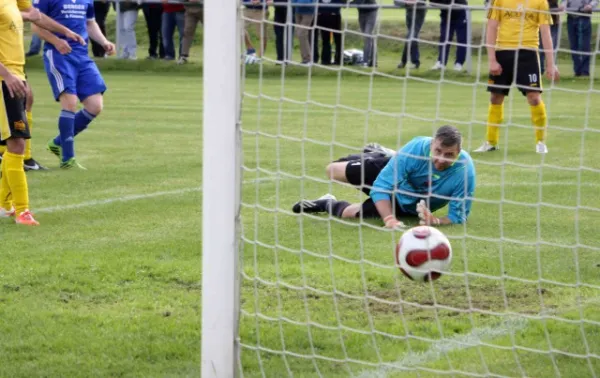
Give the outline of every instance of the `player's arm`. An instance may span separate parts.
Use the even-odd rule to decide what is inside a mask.
[[[408,158],[412,151],[412,143],[409,143],[399,151],[396,155],[391,158],[379,174],[373,185],[370,196],[373,201],[378,212],[385,224],[386,228],[404,227],[403,223],[397,220],[394,214],[391,200],[394,190],[407,174],[408,170],[408,166],[410,163]]]
[[[488,10],[486,32],[486,39],[487,53],[490,73],[494,75],[500,75],[502,70],[496,58],[496,44],[498,32],[498,28],[501,20],[501,4],[500,0],[494,0],[490,5],[491,8]]]
[[[85,45],[85,40],[80,36],[64,26],[55,21],[41,12],[37,8],[30,7],[27,9],[21,10],[21,14],[24,20],[32,22],[38,29],[43,29],[64,35],[67,38],[78,42],[83,45]]]
[[[92,19],[88,18],[87,23],[88,34],[91,39],[101,45],[109,55],[114,54],[115,50],[115,45],[105,37],[96,21],[92,17]]]
[[[552,24],[552,19],[549,10],[549,5],[547,1],[542,1],[540,11],[538,14],[538,19],[542,45],[546,59],[546,74],[548,78],[558,80],[559,76],[559,73],[554,61],[554,51],[551,35],[550,25]]]
[[[475,175],[475,170],[472,164],[466,166],[467,172],[466,177],[462,177],[457,180],[449,202],[449,208],[448,215],[444,217],[437,217],[430,212],[423,200],[417,205],[417,211],[421,220],[419,224],[434,225],[438,225],[461,224],[466,222],[471,210],[472,200],[474,194],[476,182]]]
[[[43,28],[38,27],[36,24],[32,24],[32,31],[36,34],[43,40],[53,45],[60,53],[64,55],[69,53],[73,50],[66,40],[60,38],[53,33]]]

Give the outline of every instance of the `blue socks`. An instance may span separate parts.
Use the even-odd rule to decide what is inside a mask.
[[[62,147],[63,153],[63,161],[66,161],[74,156],[74,144],[73,138],[86,129],[96,116],[84,109],[83,109],[76,113],[64,110],[61,112],[59,120],[59,130],[60,134],[54,138],[54,143]],[[65,149],[64,140],[67,144]]]
[[[58,136],[60,143],[56,143],[61,146],[62,150],[62,161],[65,162],[74,157],[74,127],[75,113],[66,110],[62,110],[60,114],[58,125],[59,127],[59,136]]]

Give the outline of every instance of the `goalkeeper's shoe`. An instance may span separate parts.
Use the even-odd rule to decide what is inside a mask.
[[[47,170],[47,168],[39,164],[35,159],[31,158],[24,161],[24,169],[25,171],[38,170]]]
[[[546,145],[542,142],[538,142],[536,145],[536,152],[540,154],[544,154],[548,153],[548,149]]]
[[[490,143],[486,141],[483,145],[473,151],[476,152],[488,152],[495,151],[499,149],[497,145],[493,145]]]
[[[61,162],[60,167],[62,169],[70,169],[76,167],[83,170],[87,170],[86,168],[82,166],[77,162],[75,158],[72,158],[64,162]]]
[[[29,225],[30,226],[35,226],[39,225],[39,222],[34,219],[32,213],[28,210],[26,210],[20,214],[19,215],[15,220],[17,224]]]
[[[369,143],[363,148],[363,152],[366,153],[374,152],[381,153],[389,157],[393,157],[396,153],[397,152],[389,148],[387,148],[377,143]]]
[[[51,152],[53,154],[58,158],[61,159],[62,155],[62,148],[58,145],[55,144],[53,139],[52,139],[48,142],[47,146],[47,150]]]
[[[332,201],[336,201],[336,197],[328,193],[319,198],[315,200],[302,200],[298,202],[294,205],[292,209],[294,213],[302,213],[300,212],[309,213],[314,213],[327,212],[330,205]]]
[[[10,210],[4,209],[5,208],[0,208],[0,218],[8,218],[14,216],[15,216],[16,212],[13,206]]]

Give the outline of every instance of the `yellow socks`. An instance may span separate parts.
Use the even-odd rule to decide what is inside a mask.
[[[1,165],[2,176],[0,182],[0,207],[8,211],[12,209],[13,205],[11,191],[10,193],[10,188],[8,182],[8,176],[6,172],[6,163],[4,160]]]
[[[535,128],[535,134],[536,142],[544,142],[547,123],[547,115],[545,105],[543,101],[540,101],[538,105],[530,106],[532,123]]]
[[[488,109],[487,132],[486,140],[493,146],[497,146],[499,141],[500,133],[500,126],[503,121],[503,104],[498,105],[490,104]]]
[[[24,155],[15,154],[8,151],[4,153],[2,164],[2,187],[0,191],[1,199],[5,201],[9,194],[12,195],[13,200],[17,215],[29,208],[28,186],[25,173],[23,166],[24,159]]]
[[[27,160],[32,158],[31,144],[31,139],[26,139],[25,141],[25,145],[24,160]],[[27,114],[26,115],[30,133],[31,136],[33,120],[32,117],[32,113],[33,112],[29,111],[25,113]]]

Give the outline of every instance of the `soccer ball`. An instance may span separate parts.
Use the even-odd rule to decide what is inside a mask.
[[[403,274],[412,280],[424,282],[439,279],[443,272],[448,270],[452,259],[452,247],[447,237],[440,231],[434,227],[424,226],[418,226],[405,231],[397,244],[395,252],[396,263],[399,267]]]

